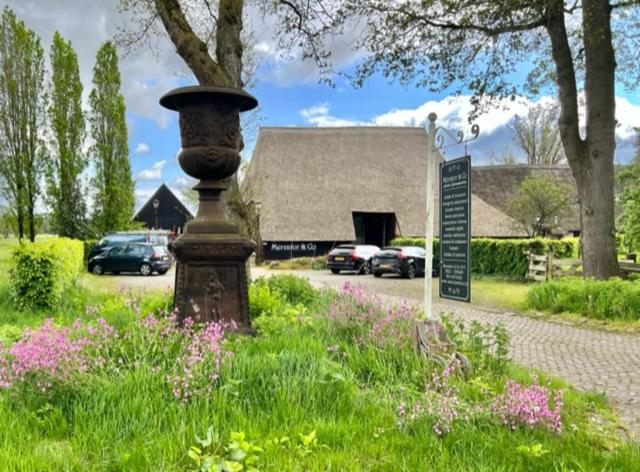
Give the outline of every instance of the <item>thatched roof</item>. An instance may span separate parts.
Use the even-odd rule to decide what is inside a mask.
[[[245,180],[253,199],[262,202],[260,226],[263,240],[303,241],[354,241],[355,235],[352,212],[395,213],[398,226],[403,236],[423,235],[425,226],[425,184],[427,135],[424,128],[408,127],[360,127],[324,128],[262,127],[260,131]],[[520,235],[514,231],[513,221],[502,212],[476,196],[472,196],[472,235],[504,237]],[[435,233],[438,234],[439,220],[436,210]],[[436,209],[439,196],[435,197]]]
[[[471,184],[473,193],[479,196],[490,205],[506,213],[508,198],[515,194],[518,186],[524,179],[530,176],[551,176],[565,181],[574,191],[573,199],[574,203],[568,214],[559,221],[559,230],[570,231],[580,230],[579,209],[577,203],[577,197],[576,184],[571,169],[567,166],[529,165],[522,164],[520,165],[502,165],[473,167]]]

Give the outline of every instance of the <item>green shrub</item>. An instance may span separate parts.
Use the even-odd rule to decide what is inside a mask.
[[[272,291],[278,292],[282,297],[285,302],[292,305],[301,304],[308,306],[316,300],[317,296],[317,291],[306,278],[299,277],[289,274],[285,274],[269,277],[260,277],[254,281],[254,285],[265,285]]]
[[[480,275],[493,275],[518,278],[525,278],[529,262],[525,253],[530,251],[539,254],[552,254],[558,258],[568,258],[577,257],[578,251],[578,238],[567,238],[560,240],[542,238],[530,239],[508,239],[475,238],[471,240],[471,272]],[[425,247],[425,238],[396,238],[391,243],[398,246],[407,245]],[[439,260],[439,238],[434,238],[433,247],[435,260]]]
[[[255,319],[262,315],[268,315],[279,311],[284,303],[281,295],[279,291],[271,288],[265,283],[254,283],[249,286],[249,298],[250,314],[252,319]]]
[[[59,303],[66,289],[73,284],[83,269],[83,242],[66,238],[50,237],[34,243],[23,243],[16,247],[13,253],[14,267],[10,282],[12,298],[21,309],[48,309]]]
[[[615,278],[604,281],[568,277],[537,284],[531,288],[527,296],[526,303],[529,308],[555,313],[570,312],[598,319],[612,319],[632,321],[640,320],[640,286],[636,282]]]

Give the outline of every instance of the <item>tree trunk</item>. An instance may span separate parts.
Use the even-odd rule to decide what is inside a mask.
[[[602,279],[619,275],[615,239],[615,227],[613,181],[613,164],[615,145],[615,64],[611,36],[609,3],[605,0],[583,0],[584,11],[585,86],[587,107],[586,140],[580,138],[576,80],[573,58],[568,40],[564,16],[564,1],[557,0],[551,8],[547,29],[551,41],[553,58],[556,68],[561,110],[559,121],[561,136],[566,155],[577,185],[580,208],[582,253],[584,276]]]

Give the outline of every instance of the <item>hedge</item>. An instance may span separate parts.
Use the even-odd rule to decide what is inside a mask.
[[[19,307],[25,309],[48,309],[60,302],[65,291],[77,278],[83,269],[83,261],[84,249],[82,241],[66,238],[50,237],[34,243],[22,243],[15,248],[13,252],[14,267],[10,284],[12,297]]]
[[[612,319],[634,321],[640,319],[640,286],[637,281],[625,280],[614,278],[604,281],[580,278],[565,277],[560,279],[535,284],[527,295],[526,303],[528,308],[554,313],[570,312],[597,319]]]
[[[496,275],[508,277],[524,278],[527,272],[528,264],[526,253],[530,251],[537,254],[552,254],[558,258],[566,258],[577,257],[578,251],[578,238],[567,238],[559,240],[543,238],[529,239],[509,239],[471,238],[471,270],[473,274],[488,275]],[[402,246],[417,246],[425,248],[425,238],[413,238],[401,237],[391,241],[391,245]],[[433,246],[434,258],[439,260],[439,238],[434,238]]]
[[[83,254],[84,262],[88,262],[88,258],[89,254],[92,249],[97,243],[100,240],[94,239],[88,239],[83,241],[84,250]]]

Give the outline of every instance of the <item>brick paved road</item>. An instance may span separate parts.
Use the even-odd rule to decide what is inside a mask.
[[[535,319],[511,313],[502,313],[490,311],[462,303],[434,303],[434,310],[439,313],[452,313],[467,320],[476,320],[488,323],[504,323],[511,337],[511,351],[514,361],[564,378],[578,388],[603,392],[614,402],[623,421],[636,433],[640,433],[640,335],[614,333],[577,327],[567,324]],[[399,295],[395,285],[405,282],[413,284],[422,282],[396,280],[357,276],[335,276],[323,271],[296,271],[297,275],[308,277],[315,286],[339,287],[346,281],[361,284],[376,292],[396,300],[408,299],[417,302],[421,299],[421,293]],[[252,276],[266,275],[271,272],[254,268]]]

